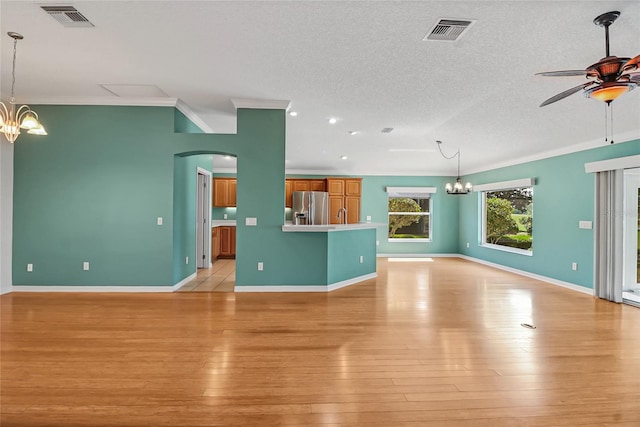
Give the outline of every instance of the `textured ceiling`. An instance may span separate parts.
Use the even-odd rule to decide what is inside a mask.
[[[552,95],[584,82],[582,77],[536,77],[535,72],[585,68],[604,56],[604,30],[591,22],[595,16],[614,9],[623,12],[611,29],[611,53],[632,58],[640,53],[640,1],[445,1],[390,2],[294,1],[223,2],[217,1],[76,1],[71,3],[96,26],[92,28],[66,28],[42,11],[40,5],[70,2],[0,1],[2,98],[9,98],[12,41],[5,33],[13,30],[26,36],[18,45],[17,96],[19,101],[84,99],[112,101],[117,96],[100,85],[150,85],[170,97],[179,98],[215,132],[235,132],[235,113],[230,98],[289,100],[298,117],[287,116],[287,167],[290,172],[365,174],[455,174],[456,161],[441,158],[434,140],[442,140],[445,155],[461,150],[461,170],[465,173],[582,148],[604,145],[604,104],[577,94],[541,109],[537,105]],[[640,137],[640,88],[613,102],[615,141]],[[440,17],[477,20],[457,42],[422,41]],[[389,135],[379,132],[386,127],[395,128]],[[329,125],[329,117],[337,118],[337,124]]]

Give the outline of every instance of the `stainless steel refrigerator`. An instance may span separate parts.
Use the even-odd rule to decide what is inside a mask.
[[[309,191],[297,191],[292,193],[292,223],[296,225],[318,225],[329,224],[329,200],[327,192]]]

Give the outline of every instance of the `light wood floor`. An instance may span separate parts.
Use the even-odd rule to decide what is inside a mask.
[[[436,258],[434,262],[393,262],[378,260],[378,278],[329,293],[298,294],[198,293],[148,294],[12,293],[1,297],[1,426],[291,426],[452,426],[475,427],[534,426],[640,426],[640,308],[606,302],[589,296],[463,260]],[[537,329],[523,328],[521,323],[532,323]]]

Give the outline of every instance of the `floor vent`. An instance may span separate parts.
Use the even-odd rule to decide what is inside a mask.
[[[95,27],[85,16],[72,6],[41,6],[42,9],[64,26],[73,28],[82,27]]]
[[[388,128],[383,128],[381,131],[381,133],[391,133],[394,129],[395,128],[386,127]]]
[[[423,39],[423,40],[448,41],[457,41],[461,36],[475,21],[473,20],[449,19],[440,19]]]

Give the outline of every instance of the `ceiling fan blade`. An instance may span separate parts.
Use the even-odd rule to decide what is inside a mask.
[[[632,70],[638,68],[638,67],[640,63],[640,55],[639,55],[635,57],[626,62],[621,68],[621,73]]]
[[[631,73],[626,76],[628,76],[630,81],[635,83],[640,84],[640,72],[636,72],[638,73]]]
[[[583,84],[582,84],[572,88],[564,91],[548,99],[541,104],[540,103],[540,107],[542,107],[558,101],[580,91],[591,85],[596,82],[588,82]]]
[[[561,71],[557,71],[545,72],[536,73],[535,75],[546,76],[584,76],[588,74],[588,71],[584,70],[565,70]]]

